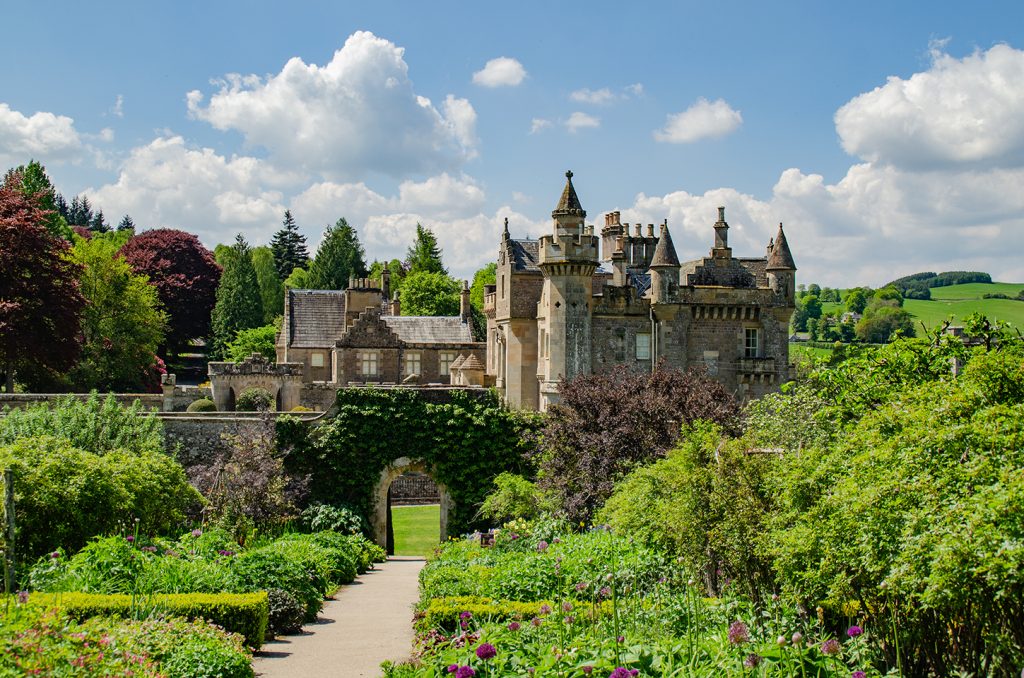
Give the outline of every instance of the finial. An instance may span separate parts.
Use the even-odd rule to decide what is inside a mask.
[[[572,171],[571,170],[567,170],[565,174],[566,178],[570,180],[574,175]]]
[[[508,222],[509,222],[507,215],[504,219],[504,225],[503,236],[505,240],[510,239],[509,226]]]

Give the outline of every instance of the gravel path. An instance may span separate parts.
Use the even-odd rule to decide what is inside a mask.
[[[333,599],[326,602],[317,622],[304,627],[301,635],[287,636],[266,643],[254,659],[256,675],[271,678],[380,677],[379,663],[386,660],[399,661],[409,658],[412,645],[412,608],[418,597],[418,574],[424,563],[422,558],[390,557],[388,562],[361,576],[351,585],[342,587]]]

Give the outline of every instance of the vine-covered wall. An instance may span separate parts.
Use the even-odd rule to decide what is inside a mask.
[[[311,502],[350,505],[367,516],[371,507],[373,489],[386,465],[403,456],[422,461],[431,469],[435,480],[446,485],[454,504],[449,515],[449,532],[456,535],[482,526],[474,517],[485,496],[494,489],[493,480],[500,472],[529,473],[527,457],[532,450],[541,421],[539,415],[507,409],[495,394],[452,390],[446,403],[429,402],[413,389],[341,389],[337,396],[338,413],[332,421],[315,428],[286,417],[278,421],[278,448],[286,451],[286,467],[291,472],[310,475]]]

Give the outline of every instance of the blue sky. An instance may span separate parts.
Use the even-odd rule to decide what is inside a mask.
[[[716,205],[726,205],[736,255],[759,255],[779,221],[784,222],[803,282],[874,285],[917,270],[982,269],[1004,280],[1024,281],[1024,4],[1005,2],[969,7],[961,3],[649,3],[637,8],[618,3],[321,3],[219,2],[160,8],[144,3],[67,4],[57,8],[22,2],[5,10],[4,70],[0,75],[0,163],[6,167],[39,158],[66,196],[86,192],[114,223],[126,212],[142,227],[172,226],[195,232],[210,246],[244,232],[252,242],[266,243],[289,207],[314,246],[324,226],[342,215],[359,228],[369,259],[402,256],[417,220],[436,229],[452,272],[463,277],[493,258],[502,220],[507,216],[516,236],[544,232],[569,167],[591,222],[602,225],[604,212],[619,209],[627,222],[659,223],[667,217],[681,258],[701,257],[710,246]]]

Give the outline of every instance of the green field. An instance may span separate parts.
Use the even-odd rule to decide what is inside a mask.
[[[931,289],[932,300],[906,300],[903,305],[905,309],[930,328],[939,325],[952,315],[955,324],[961,324],[966,316],[975,312],[982,313],[990,319],[995,319],[1010,323],[1016,327],[1024,327],[1024,302],[1011,299],[985,299],[982,295],[1000,293],[1014,298],[1024,288],[1024,284],[1016,283],[971,283]]]
[[[394,534],[395,555],[420,556],[425,556],[429,554],[438,546],[440,539],[440,514],[438,504],[415,506],[392,506],[392,522]]]

